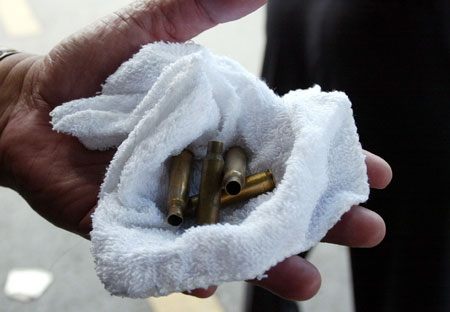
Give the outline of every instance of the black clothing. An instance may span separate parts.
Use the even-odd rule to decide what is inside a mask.
[[[356,307],[358,312],[394,312],[409,311],[450,312],[450,205],[447,196],[450,186],[450,1],[321,0],[270,0],[269,4],[267,31],[268,39],[263,74],[264,78],[277,93],[282,94],[292,89],[307,88],[317,83],[325,90],[340,90],[346,92],[353,104],[354,114],[363,147],[385,158],[392,167],[395,176],[387,190],[373,192],[366,206],[378,212],[386,220],[387,232],[385,240],[375,249],[352,249],[352,262]]]

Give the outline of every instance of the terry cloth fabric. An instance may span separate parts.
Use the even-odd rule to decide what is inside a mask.
[[[272,92],[264,83],[230,59],[213,55],[204,47],[194,44],[155,43],[145,46],[108,78],[100,95],[91,98],[74,100],[56,108],[51,114],[54,130],[78,137],[87,148],[102,150],[119,146],[108,169],[99,196],[98,206],[93,216],[92,251],[96,264],[96,272],[108,290],[115,295],[144,298],[217,285],[224,282],[265,277],[264,272],[286,258],[306,250],[314,246],[351,206],[367,200],[369,191],[364,160],[352,114],[351,105],[345,94],[338,92],[324,93],[317,86],[310,89],[293,91],[281,98]],[[207,142],[214,140],[223,141],[225,149],[238,144],[245,149],[249,159],[247,175],[271,169],[279,183],[274,191],[221,211],[220,224],[195,226],[193,220],[187,219],[181,227],[174,227],[166,223],[168,178],[170,158],[188,147],[195,155],[191,185],[191,196],[198,193],[202,157],[206,156]]]

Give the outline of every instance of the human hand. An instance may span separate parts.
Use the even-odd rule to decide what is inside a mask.
[[[143,44],[158,40],[173,41],[184,41],[219,23],[238,18],[264,4],[265,0],[160,0],[156,1],[137,1],[122,10],[99,21],[67,39],[57,46],[47,55],[42,57],[20,54],[9,57],[0,62],[0,184],[17,190],[38,213],[55,225],[88,238],[91,227],[91,215],[95,208],[99,188],[114,151],[102,152],[86,150],[76,138],[56,133],[51,129],[49,113],[56,106],[73,99],[93,96],[100,88],[106,77],[113,73],[122,62],[130,58]],[[288,259],[270,270],[269,277],[256,283],[282,296],[297,300],[311,296],[320,283],[318,272],[311,265],[297,257]],[[384,234],[384,223],[377,215],[361,208],[353,208],[329,234],[326,238],[332,242],[348,245],[370,246],[379,241]],[[369,172],[374,188],[389,180],[388,165],[371,155],[367,157]],[[196,290],[192,294],[202,298],[211,295],[216,288],[212,287],[208,290]],[[356,237],[350,230],[360,226],[365,230]]]
[[[0,97],[0,184],[17,190],[39,214],[58,226],[86,237],[90,229],[90,216],[97,202],[97,195],[107,166],[112,158],[113,152],[104,153],[86,150],[75,138],[57,133],[51,130],[49,112],[62,103],[75,99],[92,96],[101,89],[101,84],[126,60],[139,50],[142,45],[154,41],[185,41],[216,24],[241,17],[264,4],[266,0],[154,0],[150,1],[135,1],[127,7],[102,19],[60,43],[49,54],[42,57],[20,54],[9,56],[0,63],[0,86],[2,91]]]

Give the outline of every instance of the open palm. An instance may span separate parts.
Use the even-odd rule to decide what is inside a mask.
[[[8,93],[13,100],[6,125],[0,135],[0,184],[16,189],[28,202],[32,208],[55,225],[88,238],[91,227],[90,215],[94,211],[101,182],[114,151],[101,152],[86,150],[76,138],[54,132],[51,127],[49,113],[55,107],[73,99],[92,96],[99,91],[107,76],[113,73],[123,61],[127,60],[144,44],[155,41],[186,41],[204,30],[223,22],[239,18],[264,4],[265,0],[157,0],[153,1],[136,1],[126,8],[99,21],[67,39],[57,46],[47,56],[16,55],[4,60],[14,64],[5,79],[10,85],[16,83],[18,87]],[[313,266],[299,257],[292,257],[270,270],[268,278],[261,281],[253,281],[280,295],[292,299],[306,299],[316,292],[320,284],[320,276]],[[352,246],[367,247],[377,244],[384,235],[384,223],[378,215],[361,207],[354,207],[326,237],[328,241]],[[378,157],[368,153],[367,161],[372,187],[384,188],[389,182],[391,174],[388,165]],[[214,293],[213,289],[193,292],[199,297],[207,296]],[[355,229],[359,229],[360,236],[355,236]]]

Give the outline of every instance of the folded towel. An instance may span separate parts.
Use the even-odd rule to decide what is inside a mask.
[[[111,294],[132,297],[162,296],[174,292],[203,288],[229,281],[264,278],[264,272],[286,258],[306,250],[315,245],[352,205],[366,201],[369,193],[365,163],[352,115],[351,105],[345,94],[339,92],[325,93],[317,86],[310,89],[293,91],[282,97],[277,96],[261,81],[230,59],[213,55],[205,48],[195,44],[156,43],[145,46],[108,78],[100,95],[91,98],[75,100],[58,107],[51,113],[54,130],[78,137],[87,148],[102,150],[119,146],[109,167],[100,192],[98,206],[93,216],[92,249],[98,275]],[[169,159],[187,147],[195,154],[191,184],[191,196],[198,193],[202,158],[206,155],[207,143],[213,140],[224,142],[224,149],[237,145],[244,148],[248,157],[247,175],[271,169],[279,183],[274,191],[257,197],[245,203],[222,209],[219,224],[198,226],[189,218],[178,228],[166,223]]]

